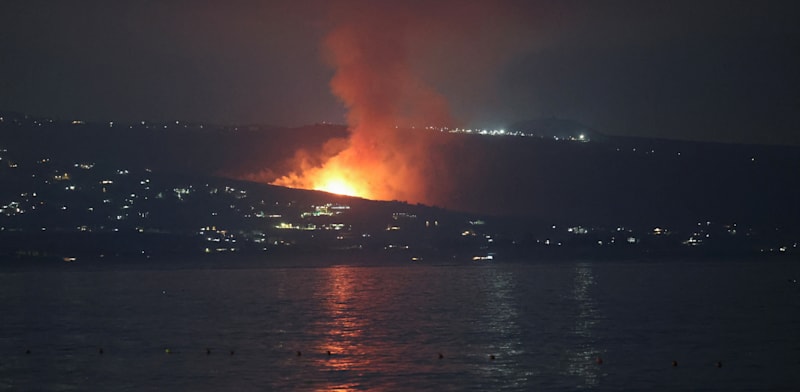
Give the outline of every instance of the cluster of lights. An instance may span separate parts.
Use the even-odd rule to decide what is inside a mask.
[[[528,137],[543,137],[537,133],[518,131],[508,131],[504,129],[460,128],[456,127],[456,128],[433,126],[425,126],[425,130],[457,134],[470,134],[486,136],[505,136]],[[558,141],[571,141],[586,142],[590,141],[589,137],[583,133],[573,136],[552,136],[553,140]],[[398,129],[401,127],[397,126],[394,128]],[[411,129],[416,129],[412,125]]]

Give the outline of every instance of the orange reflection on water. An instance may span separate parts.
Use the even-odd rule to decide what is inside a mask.
[[[318,343],[319,350],[327,355],[317,361],[318,368],[328,370],[332,375],[328,385],[318,390],[331,391],[345,391],[364,390],[365,386],[359,382],[360,378],[374,370],[377,365],[374,361],[376,349],[362,343],[367,322],[364,316],[364,305],[357,295],[360,269],[346,266],[340,266],[326,269],[329,275],[324,286],[319,293],[324,302],[325,317],[319,326],[323,331],[322,335],[324,340]],[[374,390],[374,386],[370,386],[369,390]]]
[[[352,298],[355,284],[353,275],[350,267],[338,267],[327,270],[332,274],[329,279],[330,283],[326,304],[326,308],[328,312],[329,328],[327,335],[330,339],[325,349],[338,359],[343,354],[352,353],[353,349],[357,349],[356,339],[362,334],[363,322],[354,315],[354,302]],[[335,360],[331,364],[337,368],[347,367],[349,363]]]

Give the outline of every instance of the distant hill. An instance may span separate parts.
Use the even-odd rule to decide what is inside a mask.
[[[289,169],[282,166],[301,148],[313,153],[319,150],[326,141],[332,138],[347,136],[345,126],[318,124],[294,128],[283,128],[257,125],[225,126],[178,121],[163,123],[138,122],[134,123],[122,123],[114,122],[94,123],[77,120],[61,121],[44,118],[36,118],[17,113],[0,113],[0,146],[29,154],[65,159],[87,160],[117,166],[142,167],[183,174],[225,174],[268,169],[280,172]]]
[[[384,265],[388,263],[430,263],[434,264],[571,259],[712,258],[795,258],[800,231],[796,227],[708,221],[663,227],[659,221],[629,226],[622,215],[600,224],[590,224],[588,216],[574,221],[538,220],[522,214],[511,217],[486,216],[394,201],[373,201],[315,191],[300,190],[209,176],[168,174],[146,169],[128,169],[84,162],[77,164],[50,159],[28,159],[5,149],[0,152],[0,190],[0,267],[25,268],[68,263],[100,268],[114,262],[157,263],[166,266],[185,260],[200,266],[326,265],[339,264]]]
[[[605,135],[587,126],[576,121],[551,117],[523,121],[512,124],[509,129],[516,131],[520,131],[543,138],[567,140],[572,139],[581,140],[581,134],[584,140],[598,141],[606,139]]]
[[[438,151],[448,164],[446,181],[455,189],[435,204],[440,207],[483,214],[526,216],[543,220],[605,224],[633,223],[672,224],[711,220],[725,222],[795,223],[800,221],[800,182],[796,181],[800,160],[800,148],[690,142],[605,136],[569,120],[547,119],[518,124],[519,129],[549,135],[575,136],[576,131],[588,136],[589,142],[573,142],[570,138],[463,135],[436,132]],[[170,173],[223,176],[237,179],[253,178],[254,173],[267,180],[289,172],[295,151],[302,148],[314,154],[321,151],[326,141],[347,135],[346,127],[322,124],[296,128],[210,126],[178,122],[159,124],[92,124],[53,121],[6,114],[0,124],[0,146],[35,159],[52,157],[61,160],[102,162],[113,167],[146,168]]]

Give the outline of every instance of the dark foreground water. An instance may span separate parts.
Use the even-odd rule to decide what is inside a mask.
[[[799,263],[767,262],[673,262],[573,262],[444,266],[408,265],[359,267],[351,266],[300,268],[84,268],[76,263],[42,269],[0,270],[0,390],[205,391],[294,390],[592,390],[800,390],[800,285],[790,279],[800,279]]]

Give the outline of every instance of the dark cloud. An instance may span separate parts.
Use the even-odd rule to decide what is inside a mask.
[[[608,133],[708,140],[800,144],[794,112],[800,105],[798,9],[794,2],[708,1],[515,1],[498,2],[484,1],[434,2],[402,1],[398,15],[409,15],[420,28],[407,31],[417,43],[410,64],[424,82],[445,99],[453,117],[465,123],[487,126],[552,115],[571,118]],[[229,123],[255,122],[294,125],[324,121],[344,122],[346,110],[328,86],[334,72],[322,54],[322,39],[342,17],[335,10],[399,6],[388,2],[328,1],[20,1],[10,0],[0,6],[0,108],[68,118],[107,119],[184,119]],[[419,33],[437,31],[427,40]]]

